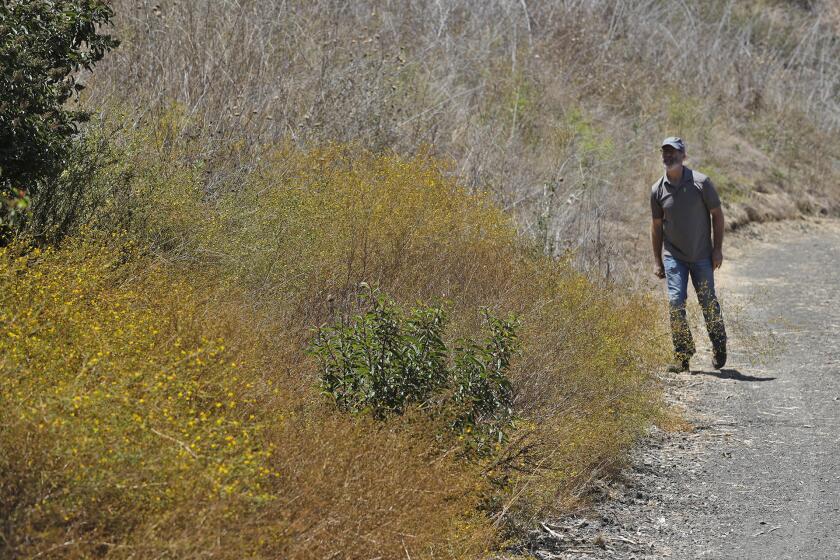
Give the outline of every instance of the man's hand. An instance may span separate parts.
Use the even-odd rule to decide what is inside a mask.
[[[660,262],[655,265],[654,273],[656,277],[661,278],[659,279],[665,278],[665,273],[664,266],[662,262]]]
[[[718,269],[721,267],[723,260],[723,254],[721,249],[714,249],[712,253],[712,259],[713,269]]]

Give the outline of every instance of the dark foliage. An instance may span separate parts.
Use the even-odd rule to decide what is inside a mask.
[[[514,319],[501,320],[484,311],[485,320],[490,332],[485,341],[457,340],[450,351],[443,339],[447,318],[447,312],[440,306],[420,306],[404,311],[387,297],[370,297],[368,312],[353,317],[349,322],[319,329],[311,350],[321,363],[321,388],[341,409],[356,412],[368,412],[381,419],[393,414],[402,414],[408,405],[416,405],[446,420],[449,428],[464,435],[473,448],[486,449],[488,443],[499,443],[505,439],[504,429],[512,422],[512,385],[506,374],[516,347],[516,324]]]
[[[0,210],[0,222],[8,235],[8,227],[20,219],[32,196],[45,184],[56,180],[65,168],[73,136],[78,132],[78,124],[88,119],[88,114],[65,106],[84,86],[77,80],[80,70],[89,70],[110,50],[119,44],[111,35],[99,33],[100,26],[108,24],[114,14],[110,5],[102,0],[11,0],[0,3],[0,195],[5,203]]]

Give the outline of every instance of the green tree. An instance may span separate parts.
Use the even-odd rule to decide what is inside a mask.
[[[84,87],[77,80],[80,70],[89,70],[110,50],[118,46],[118,41],[109,35],[98,32],[102,26],[110,23],[114,11],[104,0],[0,0],[0,196],[3,202],[0,212],[0,241],[8,235],[15,221],[20,220],[29,200],[45,184],[56,179],[65,167],[74,136],[78,131],[78,124],[90,118],[88,113],[66,107],[66,103]]]

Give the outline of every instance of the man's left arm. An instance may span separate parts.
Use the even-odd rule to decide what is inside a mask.
[[[724,233],[724,217],[720,199],[716,189],[711,180],[707,176],[703,183],[702,193],[705,205],[711,215],[713,234],[713,240],[712,263],[714,269],[718,269],[722,265],[723,259],[722,249]]]
[[[711,209],[710,212],[712,220],[713,238],[713,248],[712,257],[713,269],[719,269],[723,261],[723,256],[722,249],[724,233],[724,215],[721,206],[716,207]]]

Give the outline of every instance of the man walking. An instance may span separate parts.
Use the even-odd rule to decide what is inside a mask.
[[[724,231],[724,218],[717,191],[708,177],[683,165],[686,155],[685,144],[681,138],[669,137],[662,142],[661,151],[665,174],[652,186],[650,199],[652,216],[651,237],[655,263],[655,276],[666,279],[670,310],[670,321],[675,354],[674,361],[667,369],[671,372],[688,371],[690,358],[696,351],[686,315],[687,284],[690,277],[702,309],[713,350],[713,366],[719,370],[726,362],[726,333],[714,286],[714,270],[720,267],[723,260],[722,247]]]

